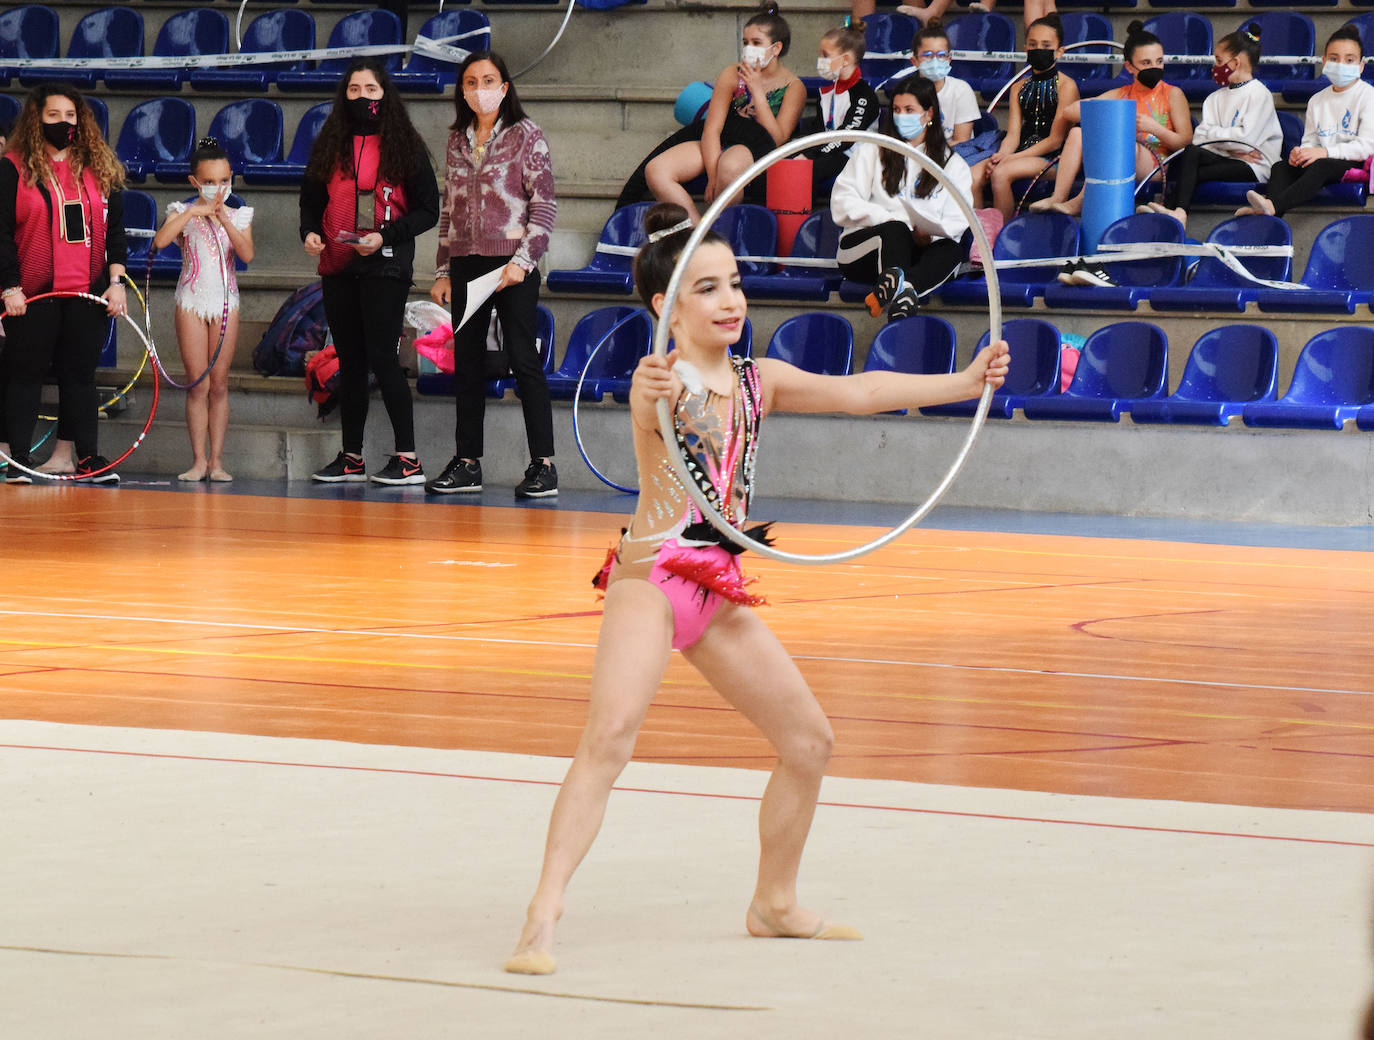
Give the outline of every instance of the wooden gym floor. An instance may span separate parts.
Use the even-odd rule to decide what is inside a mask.
[[[892,827],[930,829],[959,844],[940,819],[1059,822],[1164,836],[1176,845],[1257,834],[1339,858],[1341,881],[1291,877],[1339,891],[1340,949],[1317,943],[1338,962],[1339,1008],[1325,1007],[1317,1035],[1346,1035],[1365,967],[1369,833],[1362,816],[1374,810],[1374,555],[1361,551],[924,528],[853,564],[818,569],[745,558],[771,603],[762,613],[798,661],[837,730],[826,805],[927,813]],[[93,768],[102,786],[184,763],[300,763],[354,772],[346,799],[385,798],[386,775],[518,779],[550,792],[579,733],[599,612],[589,581],[623,518],[576,507],[425,504],[417,494],[326,499],[165,492],[128,488],[0,488],[6,550],[0,664],[0,758],[41,800],[24,803],[34,835],[67,812],[72,828],[106,828],[70,805],[72,776]],[[645,725],[626,787],[753,802],[752,772],[772,766],[767,746],[676,657]],[[87,957],[136,956],[129,943],[87,934],[38,907],[0,950],[0,961],[64,987],[143,984]],[[1233,1033],[1233,1019],[1173,1018],[1100,1011],[1080,1035],[1202,1023],[1190,1036],[1299,1036],[1261,1000],[1254,1029]],[[468,974],[498,963],[532,876],[528,864],[514,875],[487,868],[505,911]],[[961,1005],[929,1023],[938,1035],[1079,1036],[1063,1024],[1016,1027]],[[786,523],[777,532],[786,548],[828,552],[872,537],[872,527]],[[519,823],[512,856],[536,858],[548,802],[504,806],[491,807]],[[822,812],[809,855],[832,903],[851,875],[827,862]],[[41,884],[50,864],[26,847],[9,885]],[[624,899],[633,875],[648,869],[640,850],[616,869],[606,900]],[[767,1006],[795,1015],[802,1036],[820,1017],[773,994]],[[915,1005],[890,992],[873,1006],[911,1022]],[[752,1003],[722,980],[715,996],[737,1010]],[[748,876],[749,847],[721,849]],[[496,993],[507,978],[495,972],[469,987]],[[616,1035],[618,1010],[585,1035]],[[1038,882],[1062,887],[1053,864],[1040,862]],[[1063,848],[1070,859],[1098,837],[1078,835]],[[161,781],[190,791],[200,781],[170,772]],[[871,1016],[857,1035],[896,1035]],[[154,785],[142,813],[176,795]],[[707,1035],[684,1019],[663,1035]],[[956,854],[950,884],[974,868]],[[665,1028],[636,1018],[623,1035]],[[1199,863],[1215,864],[1216,849],[1198,847]],[[274,807],[255,801],[250,814],[270,818]],[[404,825],[382,844],[414,839]],[[373,962],[359,977],[390,978]],[[856,822],[853,854],[869,840]],[[215,780],[220,797],[238,781]],[[607,980],[583,978],[588,994]]]

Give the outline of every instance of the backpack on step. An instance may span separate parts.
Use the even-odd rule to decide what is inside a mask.
[[[327,322],[325,317],[321,283],[316,281],[293,292],[280,307],[262,338],[253,351],[253,363],[255,370],[264,375],[288,375],[301,376],[305,374],[306,355],[324,349],[327,336]]]

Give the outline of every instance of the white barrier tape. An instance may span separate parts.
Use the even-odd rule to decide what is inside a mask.
[[[1026,54],[1022,51],[991,51],[987,52],[956,50],[948,52],[950,60],[976,62],[1026,64]],[[1123,60],[1120,52],[1104,53],[1077,53],[1064,53],[1058,59],[1058,63],[1080,64],[1101,63],[1119,63]],[[1261,66],[1278,65],[1308,65],[1319,66],[1324,63],[1324,56],[1306,55],[1265,55],[1260,62]],[[1215,65],[1215,59],[1209,55],[1166,55],[1164,59],[1165,65]],[[866,52],[865,57],[869,59],[890,60],[910,59],[912,52],[907,50],[896,52]],[[1365,61],[1374,61],[1374,57],[1369,57]]]
[[[5,68],[20,69],[37,68],[54,71],[92,69],[113,70],[140,69],[186,69],[251,65],[415,53],[460,64],[470,52],[446,45],[455,40],[489,34],[489,28],[482,28],[437,40],[418,35],[412,44],[369,45],[284,51],[184,56],[152,56],[96,58],[6,59],[0,62]]]
[[[1126,184],[1135,185],[1135,179],[1134,174],[1126,177],[1111,179],[1084,177],[1084,185],[1113,186],[1118,186]]]
[[[834,259],[819,258],[762,256],[748,255],[737,255],[736,260],[741,262],[762,263],[794,267],[814,268],[831,270],[838,269],[838,261]],[[636,247],[615,245],[598,242],[594,251],[610,255],[634,257],[640,250]]]

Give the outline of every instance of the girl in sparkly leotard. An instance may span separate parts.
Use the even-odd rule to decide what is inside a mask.
[[[1062,29],[1057,16],[1051,15],[1033,22],[1027,29],[1026,51],[1032,74],[1011,96],[1007,132],[997,152],[972,167],[973,197],[981,206],[986,187],[991,185],[993,205],[1007,221],[1013,216],[1016,204],[1012,189],[1013,182],[1039,174],[1062,147],[1068,128],[1066,109],[1079,100],[1077,84],[1058,69],[1057,62],[1062,52]]]
[[[761,800],[759,876],[744,921],[749,934],[760,937],[859,939],[856,929],[829,922],[797,903],[797,874],[833,738],[829,723],[794,662],[750,605],[757,603],[740,571],[737,554],[700,518],[668,464],[668,452],[683,452],[692,478],[733,526],[744,528],[750,499],[759,426],[771,411],[874,413],[978,397],[984,385],[1000,386],[1007,368],[1006,343],[986,347],[962,373],[936,376],[873,372],[843,377],[816,376],[774,359],[737,359],[729,352],[743,329],[747,308],[732,250],[720,237],[709,233],[686,267],[670,321],[675,348],[666,358],[649,354],[636,368],[631,391],[630,416],[641,491],[636,512],[595,583],[605,589],[604,613],[592,676],[588,720],[552,813],[540,879],[515,953],[506,963],[507,971],[543,975],[555,971],[554,933],[570,878],[597,834],[612,786],[631,755],[637,732],[675,647],[723,697],[763,731],[779,759]],[[635,260],[639,293],[654,314],[660,314],[668,281],[691,229],[683,208],[663,204],[648,214],[649,241]],[[663,443],[655,403],[667,400],[673,412],[676,444]]]
[[[202,138],[191,158],[191,183],[199,193],[191,203],[171,202],[167,208],[167,219],[152,240],[156,249],[179,241],[184,261],[175,294],[175,328],[187,378],[196,379],[202,374],[220,340],[220,322],[225,321],[223,346],[210,375],[186,392],[186,420],[193,456],[192,467],[179,475],[177,480],[227,482],[233,479],[223,466],[223,449],[228,419],[227,383],[238,334],[239,298],[234,265],[235,256],[251,263],[254,253],[251,228],[253,213],[251,206],[228,207],[233,172],[227,154],[214,138]]]

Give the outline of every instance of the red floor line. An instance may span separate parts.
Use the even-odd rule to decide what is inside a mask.
[[[1374,843],[1290,836],[1114,823],[885,805],[828,801],[822,800],[819,806],[961,818],[1072,826],[1166,834],[1248,839],[1359,848],[1374,848]],[[435,771],[266,760],[213,756],[202,756],[39,745],[0,744],[0,748],[104,755],[167,760],[192,761],[418,776],[540,786],[561,786],[560,781],[450,773]],[[758,802],[761,796],[740,795],[621,786],[617,785],[614,790],[623,792]]]

